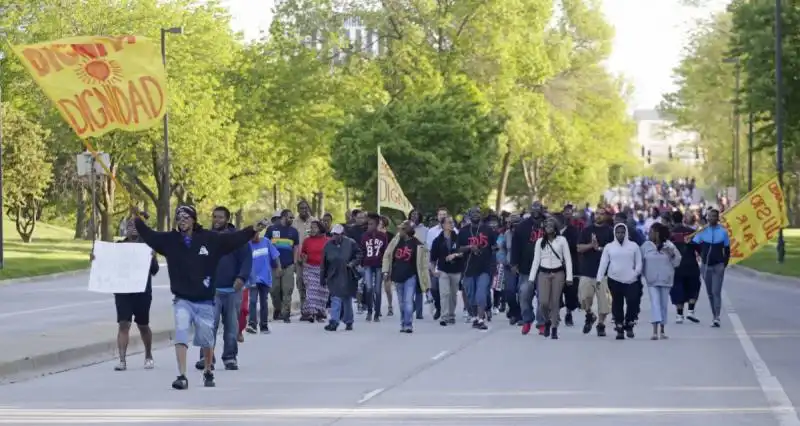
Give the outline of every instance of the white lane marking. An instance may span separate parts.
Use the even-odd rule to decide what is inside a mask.
[[[439,353],[431,358],[432,360],[437,361],[441,359],[446,356],[449,352],[448,350],[444,350]]]
[[[728,317],[736,335],[755,373],[758,382],[764,395],[770,406],[772,411],[780,426],[800,426],[800,419],[791,401],[777,377],[773,376],[753,343],[727,294],[722,292],[722,301]]]
[[[232,422],[276,417],[281,418],[363,418],[404,420],[434,418],[529,418],[533,416],[542,417],[630,416],[681,415],[726,415],[757,414],[770,415],[773,410],[769,407],[697,407],[693,408],[677,407],[594,407],[516,408],[438,407],[360,408],[241,409],[153,409],[144,408],[136,410],[126,409],[0,409],[0,423],[15,423],[39,421],[48,423],[114,419],[121,422],[132,423],[139,423],[144,420],[153,421],[168,421],[177,419],[183,421],[211,421],[219,419]]]
[[[357,400],[357,404],[362,404],[377,396],[385,390],[384,388],[379,388],[367,393],[358,401]]]
[[[13,317],[17,316],[33,314],[37,314],[42,312],[46,312],[70,308],[82,307],[87,305],[102,304],[100,303],[106,304],[110,303],[109,299],[102,300],[92,301],[87,301],[79,303],[68,304],[51,306],[50,307],[27,310],[21,311],[11,312],[0,314],[0,319]]]

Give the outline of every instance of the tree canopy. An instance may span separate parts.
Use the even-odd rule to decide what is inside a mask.
[[[183,27],[183,34],[166,34],[171,165],[168,198],[164,196],[164,148],[160,126],[136,134],[116,131],[92,140],[93,145],[111,156],[111,171],[117,179],[103,178],[97,188],[101,237],[109,240],[130,202],[155,211],[156,225],[163,229],[170,214],[164,201],[193,204],[207,214],[214,205],[226,205],[242,219],[309,199],[317,215],[330,210],[338,219],[346,206],[375,207],[376,150],[379,145],[413,205],[429,210],[443,204],[458,210],[474,204],[494,204],[498,209],[508,201],[593,201],[614,175],[634,164],[631,146],[633,127],[624,107],[630,89],[622,77],[610,74],[602,65],[609,55],[613,33],[596,0],[385,1],[286,0],[275,11],[271,28],[257,40],[246,40],[230,29],[231,16],[220,0],[52,0],[0,2],[0,29],[11,44],[20,45],[80,35],[134,34],[158,39],[161,28]],[[32,217],[74,225],[77,237],[88,237],[87,213],[91,206],[88,183],[76,175],[76,156],[84,147],[4,44],[0,67],[0,87],[9,117],[4,122],[9,148],[28,140],[25,150],[37,150],[19,167],[32,168],[35,161],[46,162],[28,182],[37,200]],[[7,199],[15,197],[13,184],[3,189]],[[4,178],[12,179],[10,168],[4,168]]]

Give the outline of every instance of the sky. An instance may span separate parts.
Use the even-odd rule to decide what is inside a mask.
[[[634,86],[634,94],[628,109],[651,109],[657,106],[663,94],[673,90],[672,71],[678,64],[682,56],[688,33],[695,21],[725,7],[727,0],[708,0],[708,6],[701,8],[682,6],[679,0],[603,0],[603,9],[607,18],[616,30],[613,52],[606,65],[612,72],[624,75]],[[225,0],[233,17],[232,27],[238,31],[243,31],[246,39],[257,38],[262,30],[268,30],[274,0]]]

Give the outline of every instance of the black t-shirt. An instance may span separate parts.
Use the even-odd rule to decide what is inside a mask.
[[[484,273],[491,273],[495,258],[492,247],[496,247],[497,233],[488,226],[482,225],[475,227],[472,225],[467,225],[459,230],[458,237],[458,244],[459,248],[471,245],[477,245],[479,248],[478,254],[474,254],[470,251],[465,254],[465,259],[466,268],[464,276],[469,277],[474,277]]]
[[[417,274],[416,259],[419,241],[414,238],[409,238],[406,240],[401,239],[396,246],[393,255],[393,260],[391,272],[391,281],[401,283],[406,281]]]
[[[580,276],[595,278],[599,269],[603,247],[614,239],[614,234],[611,226],[599,226],[592,224],[585,228],[582,232],[579,240],[579,244],[589,244],[592,240],[592,234],[596,235],[600,250],[590,250],[580,254],[579,266],[580,270]]]

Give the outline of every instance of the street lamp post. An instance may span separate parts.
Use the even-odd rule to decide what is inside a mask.
[[[3,178],[2,173],[3,169],[2,156],[3,130],[3,124],[4,110],[2,102],[2,78],[3,74],[2,65],[4,57],[4,53],[0,51],[0,270],[4,269],[4,247],[3,222],[2,218],[4,217],[3,192]]]
[[[776,159],[779,183],[780,187],[784,189],[784,158],[783,133],[784,129],[783,104],[783,94],[782,45],[782,4],[781,0],[775,0],[775,75],[776,103],[775,107],[776,143],[777,158]],[[785,242],[782,228],[778,233],[777,254],[778,263],[783,263],[785,259]]]
[[[740,177],[739,156],[740,158],[740,125],[739,98],[741,82],[741,61],[739,57],[725,58],[722,62],[735,64],[735,96],[734,119],[733,152],[733,163],[732,167],[733,175],[733,185],[737,190],[737,195],[738,193]]]
[[[169,141],[169,126],[168,111],[164,113],[163,122],[163,134],[164,152],[162,182],[161,194],[162,198],[161,202],[166,208],[166,230],[171,229],[170,222],[171,211],[170,202],[171,197],[170,190],[170,164]],[[162,62],[166,70],[166,33],[177,34],[183,34],[183,29],[180,27],[173,27],[171,28],[162,28],[160,34],[160,42]]]

